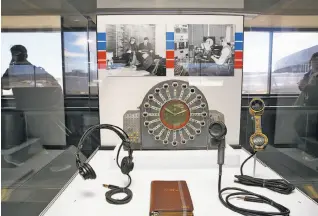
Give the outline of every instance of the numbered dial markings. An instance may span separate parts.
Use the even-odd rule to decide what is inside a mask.
[[[143,117],[143,124],[147,129],[148,134],[154,137],[155,140],[162,142],[163,145],[171,145],[173,146],[184,145],[189,141],[194,141],[196,136],[200,136],[205,125],[208,115],[208,108],[204,96],[198,92],[196,88],[188,85],[189,84],[173,81],[175,82],[165,82],[157,86],[145,96],[146,101],[143,104],[142,119]]]

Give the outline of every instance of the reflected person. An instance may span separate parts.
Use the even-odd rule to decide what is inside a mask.
[[[55,78],[42,68],[34,65],[28,61],[28,53],[26,48],[22,45],[15,45],[10,49],[11,55],[11,60],[8,68],[1,78],[2,89],[7,90],[12,89],[13,95],[15,95],[15,88],[36,87],[60,87],[60,86]]]
[[[294,105],[299,106],[318,106],[318,51],[312,55],[312,56],[309,62],[310,68],[309,72],[305,73],[304,77],[299,83],[299,88],[301,92]],[[298,136],[296,141],[299,148],[306,151],[308,147],[307,141],[305,143],[301,137],[309,137],[318,139],[318,134],[316,129],[318,124],[318,117],[317,112],[308,112],[306,109],[305,112],[301,111],[296,118],[294,126]]]
[[[299,83],[298,86],[301,92],[300,96],[299,97],[296,102],[296,105],[318,106],[318,56],[318,52],[317,52],[312,55],[312,56],[309,62],[310,69],[309,72],[307,72]]]
[[[10,50],[12,59],[11,60],[8,68],[1,79],[2,86],[1,88],[5,90],[12,90],[16,105],[16,110],[23,111],[27,128],[28,137],[40,138],[42,145],[64,145],[65,143],[64,108],[64,98],[62,89],[57,80],[44,69],[35,65],[28,61],[28,50],[22,45],[14,45]]]

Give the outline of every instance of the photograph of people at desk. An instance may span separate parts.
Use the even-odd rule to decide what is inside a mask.
[[[166,70],[164,52],[163,48],[159,47],[157,43],[162,43],[160,38],[156,38],[156,25],[127,25],[122,24],[118,25],[106,25],[107,41],[107,73],[111,76],[166,76]]]
[[[175,25],[175,76],[234,76],[234,45],[235,25],[222,25],[200,24],[191,24],[187,25]]]

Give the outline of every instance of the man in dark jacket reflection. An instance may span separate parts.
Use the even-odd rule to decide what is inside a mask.
[[[1,88],[5,90],[12,90],[16,105],[16,110],[23,113],[27,130],[27,136],[40,139],[42,145],[64,145],[65,141],[64,112],[64,101],[63,92],[61,87],[56,79],[44,69],[34,65],[28,61],[28,53],[26,48],[22,45],[15,45],[10,49],[12,57],[8,68],[1,79],[2,86]]]
[[[33,65],[26,59],[28,58],[27,49],[22,45],[15,45],[10,49],[12,57],[8,68],[2,77],[1,81],[2,83],[2,89],[7,90],[12,89],[14,96],[15,94],[15,88],[36,87],[60,87],[60,86],[55,78],[42,68]]]
[[[298,85],[299,89],[301,92],[295,104],[295,105],[302,106],[318,106],[318,77],[318,52],[313,54],[309,62],[310,69],[309,72],[307,72],[299,83]]]
[[[305,74],[303,78],[299,83],[299,88],[301,92],[295,104],[295,105],[300,106],[308,107],[313,106],[318,106],[318,52],[313,54],[309,62],[310,70]],[[297,133],[298,147],[299,148],[305,151],[307,151],[308,146],[311,142],[304,142],[300,137],[307,137],[314,138],[318,141],[318,113],[314,112],[313,108],[308,108],[298,112],[300,113],[295,122],[295,129]]]

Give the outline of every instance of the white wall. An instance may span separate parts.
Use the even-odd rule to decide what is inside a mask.
[[[165,37],[163,37],[161,36],[166,34],[166,25],[162,24],[158,24],[160,25],[156,25],[155,31],[156,43],[155,48],[156,46],[156,54],[162,57],[165,57],[166,55],[166,48],[165,41],[166,43]]]
[[[169,79],[177,79],[188,80],[190,84],[198,87],[203,93],[207,99],[209,104],[209,109],[215,109],[221,112],[225,115],[225,119],[228,129],[227,144],[239,144],[241,101],[241,93],[242,69],[236,69],[234,73],[234,77],[174,77],[173,69],[167,69],[167,77],[106,77],[106,70],[98,70],[100,83],[99,88],[100,123],[105,123],[114,124],[120,127],[123,127],[123,115],[128,110],[137,110],[144,96],[151,87],[160,82]],[[98,16],[98,31],[104,31],[105,23],[111,22],[114,24],[126,23],[124,24],[169,24],[166,28],[173,29],[173,24],[236,24],[236,32],[243,32],[243,17],[237,16],[228,17],[226,16]],[[101,141],[102,145],[116,145],[119,141],[115,134],[110,131],[103,130],[101,133]],[[165,33],[161,37],[165,39]]]

